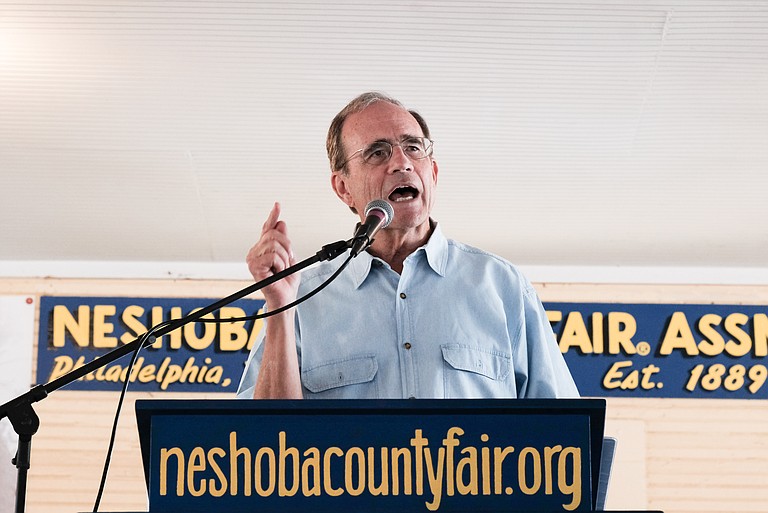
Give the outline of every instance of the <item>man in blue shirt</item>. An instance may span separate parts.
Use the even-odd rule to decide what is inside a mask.
[[[512,264],[494,255],[445,238],[439,225],[430,217],[439,173],[428,128],[422,116],[403,107],[398,101],[377,93],[364,93],[348,104],[334,119],[329,130],[327,144],[333,191],[363,221],[365,206],[374,199],[386,199],[395,208],[392,223],[377,233],[372,246],[358,256],[318,297],[267,319],[265,330],[251,351],[238,391],[238,398],[545,398],[578,397],[577,390],[558,347],[543,308],[531,284]],[[295,263],[285,223],[281,221],[279,204],[275,204],[262,228],[261,237],[246,257],[250,272],[258,281]],[[278,309],[319,286],[341,265],[342,257],[263,288],[268,311]]]

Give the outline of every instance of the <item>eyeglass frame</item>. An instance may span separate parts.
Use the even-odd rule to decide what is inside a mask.
[[[369,164],[364,158],[363,162],[367,165],[380,165],[389,162],[389,161],[394,153],[394,147],[397,146],[403,149],[403,143],[410,139],[420,139],[424,141],[428,141],[429,145],[425,149],[425,155],[414,159],[421,160],[433,156],[434,144],[434,140],[428,137],[422,136],[406,136],[401,139],[399,143],[395,144],[387,140],[381,139],[373,142],[362,148],[355,151],[341,164],[340,169],[343,169],[346,165],[349,162],[362,152],[363,152],[375,144],[379,144],[384,143],[390,145],[392,150],[388,158],[379,164]]]

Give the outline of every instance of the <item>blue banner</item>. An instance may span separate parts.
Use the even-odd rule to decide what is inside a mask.
[[[49,382],[136,338],[149,328],[167,320],[180,318],[214,303],[215,299],[163,298],[41,297],[37,366],[37,380],[41,383]],[[248,354],[262,325],[262,321],[216,323],[191,323],[160,338],[156,344],[141,350],[130,376],[130,389],[134,391],[235,392]],[[119,390],[126,378],[131,357],[128,355],[105,366],[68,385],[68,389],[85,390]],[[228,320],[255,314],[263,307],[264,300],[241,299],[207,317]]]
[[[678,304],[556,303],[544,304],[556,338],[582,395],[591,397],[768,398],[768,306]],[[216,299],[156,298],[41,297],[37,370],[38,382],[48,382],[134,339],[152,326],[166,320],[179,318],[212,303]],[[243,370],[243,365],[264,321],[249,322],[193,323],[162,337],[156,345],[142,350],[130,377],[132,390],[145,391],[234,392]],[[93,390],[118,390],[126,378],[129,357],[125,357],[69,385],[70,389]],[[212,315],[220,320],[256,314],[263,306],[263,300],[242,299]]]
[[[385,401],[316,401],[238,401],[165,401],[152,415],[137,401],[137,417],[142,435],[142,446],[148,471],[150,510],[170,512],[250,511],[313,512],[364,511],[592,511],[593,457],[599,458],[599,448],[593,452],[591,440],[601,441],[604,404],[596,406],[580,401],[415,401],[401,400],[393,410]]]
[[[768,373],[768,306],[727,305],[578,303],[546,303],[545,308],[562,351],[582,395],[596,397],[636,397],[764,399],[768,397],[768,386],[764,386]]]

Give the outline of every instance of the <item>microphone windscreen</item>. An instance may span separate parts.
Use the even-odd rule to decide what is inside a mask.
[[[371,216],[372,211],[378,211],[383,212],[384,216],[384,221],[380,228],[385,228],[390,224],[393,219],[394,215],[394,210],[390,203],[386,201],[381,199],[377,199],[372,201],[367,204],[365,211],[365,217]]]

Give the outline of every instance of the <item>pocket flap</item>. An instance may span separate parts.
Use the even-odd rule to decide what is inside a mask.
[[[302,370],[302,380],[306,388],[314,393],[349,385],[365,383],[372,381],[378,370],[377,359],[372,355],[362,356],[328,362],[309,369]]]
[[[494,380],[504,380],[509,374],[511,366],[511,357],[502,353],[494,352],[465,345],[455,344],[450,344],[441,346],[444,360],[454,369],[472,372],[482,375]]]

